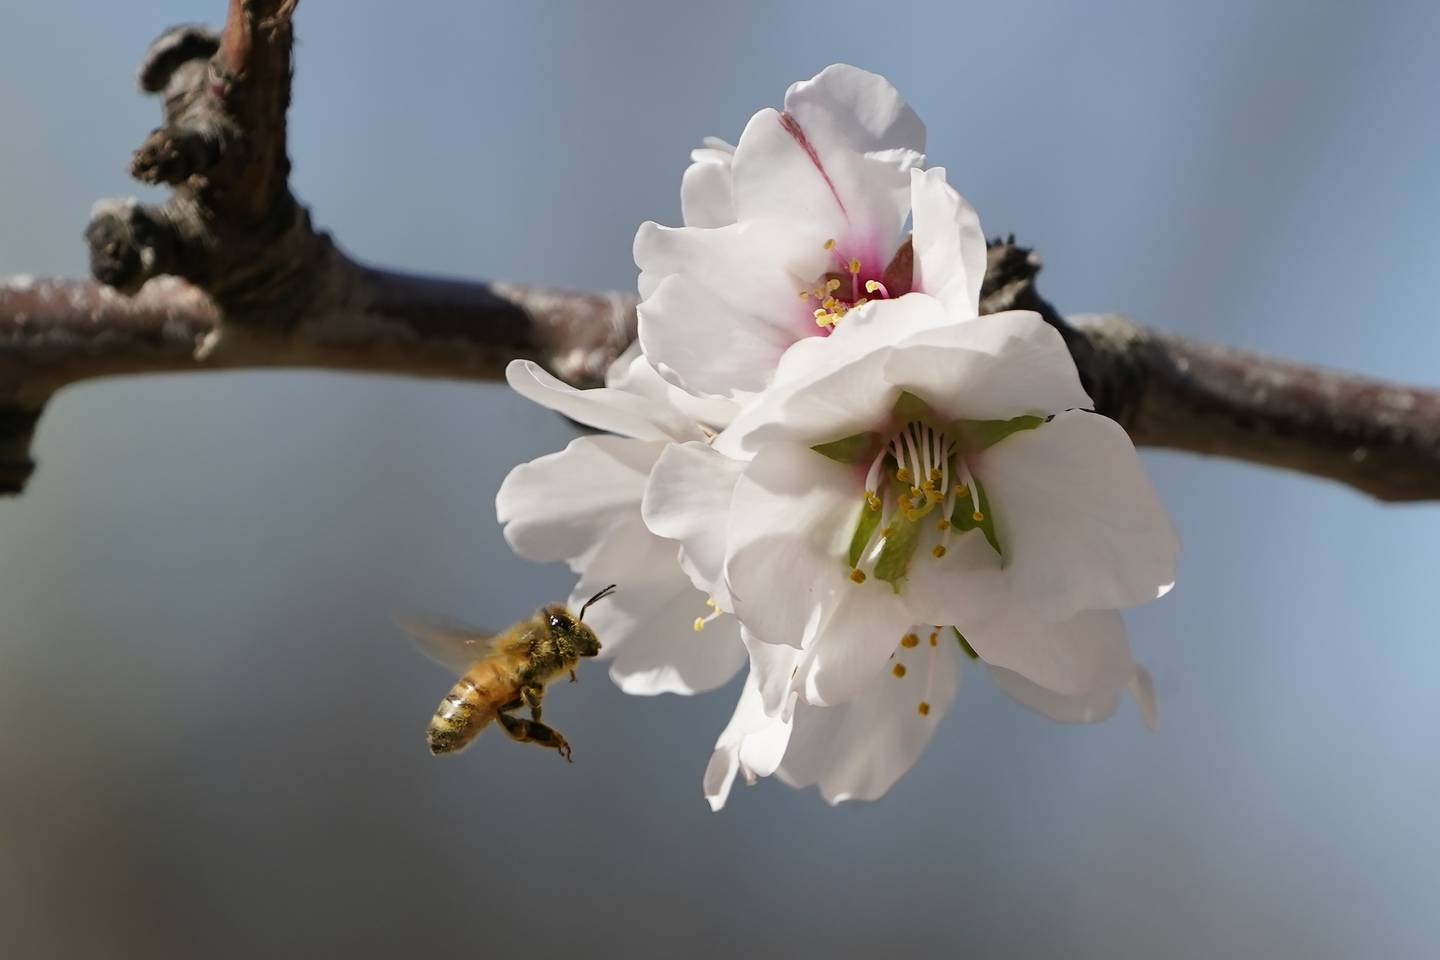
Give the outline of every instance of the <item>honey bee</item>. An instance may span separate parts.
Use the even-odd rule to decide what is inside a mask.
[[[594,631],[582,622],[586,609],[615,591],[613,583],[590,598],[575,616],[562,604],[550,604],[496,636],[460,627],[438,627],[412,623],[403,624],[424,651],[439,662],[463,673],[441,702],[428,725],[427,738],[431,752],[436,755],[460,752],[490,723],[497,720],[510,738],[554,749],[569,762],[572,750],[563,734],[540,721],[546,684],[567,671],[573,683],[579,659],[596,656],[602,647]],[[530,720],[510,714],[524,706],[530,710]]]

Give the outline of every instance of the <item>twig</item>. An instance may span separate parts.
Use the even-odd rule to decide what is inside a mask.
[[[35,425],[48,397],[67,384],[102,376],[184,370],[295,366],[485,380],[498,379],[510,358],[532,357],[576,385],[593,385],[635,334],[634,298],[616,294],[567,293],[394,273],[359,264],[314,227],[289,190],[285,121],[289,101],[295,0],[230,0],[226,27],[220,36],[198,26],[175,27],[153,43],[140,72],[141,89],[164,97],[165,121],[135,152],[131,171],[142,181],[172,185],[172,196],[157,206],[125,200],[98,203],[86,231],[95,281],[19,278],[0,284],[0,493],[19,493],[33,469],[28,450]],[[1440,499],[1440,391],[1404,387],[1205,344],[1148,329],[1115,315],[1065,321],[1036,291],[1037,257],[1011,240],[993,243],[981,310],[1036,309],[1062,333],[1098,409],[1123,424],[1138,444],[1226,456],[1332,478],[1387,501]]]

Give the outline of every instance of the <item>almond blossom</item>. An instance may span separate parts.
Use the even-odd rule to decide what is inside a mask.
[[[946,183],[943,168],[923,170],[924,126],[887,79],[840,63],[787,90],[782,111],[766,108],[753,116],[735,147],[713,138],[693,154],[682,184],[683,228],[644,223],[635,238],[634,255],[640,270],[639,339],[648,360],[667,379],[695,395],[743,399],[766,387],[784,351],[799,340],[828,335],[849,311],[877,296],[893,297],[917,290],[942,298],[961,317],[975,317],[987,254],[976,212]],[[908,218],[914,222],[912,236],[903,231]]]
[[[714,803],[737,770],[764,776],[789,756],[781,777],[820,784],[829,797],[878,796],[918,757],[958,683],[957,649],[983,659],[1002,687],[1019,700],[1062,719],[1085,720],[1108,716],[1123,689],[1148,689],[1131,658],[1119,609],[1155,599],[1171,585],[1179,542],[1127,436],[1114,422],[1084,410],[1090,403],[1059,334],[1034,313],[1015,312],[957,321],[939,299],[913,294],[855,309],[828,339],[795,345],[782,359],[769,388],[749,402],[712,442],[677,444],[662,452],[648,481],[642,512],[653,532],[680,540],[697,563],[696,586],[724,583],[724,602],[742,625],[752,655],[750,683],[713,761],[706,788]],[[699,515],[696,503],[727,504],[723,517]],[[889,744],[877,753],[858,743]]]

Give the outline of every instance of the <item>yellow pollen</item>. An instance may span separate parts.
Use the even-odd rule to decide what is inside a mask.
[[[830,278],[826,284],[826,289],[831,292],[838,290],[841,285],[841,281],[837,278]]]
[[[876,492],[867,490],[865,496],[867,506],[872,510],[880,510],[882,503]]]
[[[828,316],[828,310],[821,308],[813,311],[814,317],[818,320],[827,316]]]
[[[934,631],[929,636],[929,641],[931,646],[933,647],[938,645],[938,631]]]
[[[913,632],[905,634],[900,641],[902,647],[908,648],[912,648],[918,645],[919,641],[918,637]]]
[[[718,605],[713,597],[708,599],[707,597],[706,604],[713,609],[718,609]]]
[[[893,527],[888,525],[881,530],[881,537],[884,538],[891,536],[893,533]]]
[[[798,296],[801,301],[807,301],[812,297],[811,291],[805,290],[800,290]]]
[[[983,512],[977,509],[972,514],[972,519],[977,522],[982,522],[985,518]]]
[[[829,250],[833,250],[836,245],[836,240],[832,238],[826,241],[824,245],[824,249]]]
[[[941,531],[949,530],[950,526],[950,520],[943,518],[937,522],[937,529]]]
[[[946,548],[942,545],[937,545],[932,549],[932,554],[936,559],[943,558],[946,553]]]
[[[880,288],[881,284],[877,281],[872,279],[873,280],[867,280],[865,284],[865,290],[869,293],[876,293]]]
[[[852,258],[849,262],[848,266],[850,274],[858,274],[861,269],[861,264],[859,260]]]
[[[955,492],[957,498],[967,498],[970,494],[968,485],[962,484],[957,487]]]
[[[705,619],[702,617],[698,617],[694,619],[693,628],[696,633],[703,631],[705,624]]]
[[[892,669],[892,673],[897,678],[903,678],[907,671],[903,663],[896,663]]]
[[[850,575],[850,579],[857,584],[865,582],[866,576],[864,572],[858,569],[853,569]]]
[[[928,716],[930,712],[930,704],[922,700],[918,705],[918,711],[921,716]]]
[[[907,483],[911,482],[912,478],[908,468],[902,466],[896,470],[896,480],[902,483]]]

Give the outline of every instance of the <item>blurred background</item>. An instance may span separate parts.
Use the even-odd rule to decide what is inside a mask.
[[[452,678],[414,652],[390,618],[417,610],[500,626],[569,591],[568,574],[513,558],[494,523],[493,494],[511,466],[565,444],[568,424],[496,387],[298,372],[114,380],[67,389],[43,417],[31,490],[0,505],[0,921],[11,957],[409,956],[430,953],[727,957],[927,955],[1093,957],[1433,956],[1440,947],[1440,751],[1440,506],[1384,507],[1330,483],[1231,463],[1152,451],[1145,457],[1187,543],[1177,590],[1130,617],[1134,648],[1158,681],[1163,724],[1150,735],[1130,703],[1100,727],[1065,728],[1023,711],[972,670],[928,757],[880,804],[837,808],[769,781],[709,814],[699,779],[737,688],[696,699],[627,699],[595,668],[546,705],[577,748],[574,766],[490,736],[453,761],[428,755],[422,728]],[[300,7],[291,143],[296,193],[354,254],[396,267],[580,288],[633,288],[630,240],[642,219],[675,223],[686,152],[706,133],[734,139],[751,113],[833,60],[849,61],[891,76],[930,127],[930,157],[976,205],[990,233],[1014,232],[1046,257],[1042,290],[1065,311],[1120,310],[1163,328],[1401,380],[1440,383],[1437,5],[1421,3],[825,3],[339,2],[306,1]],[[86,274],[81,232],[93,199],[137,192],[124,171],[160,111],[131,81],[146,44],[172,22],[223,20],[221,0],[5,2],[0,14],[0,273]]]

